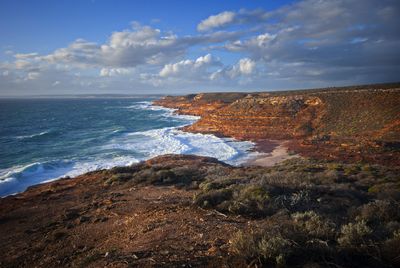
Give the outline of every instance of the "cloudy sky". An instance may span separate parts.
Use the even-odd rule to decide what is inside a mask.
[[[122,93],[131,94],[178,94],[209,91],[248,91],[289,89],[400,81],[400,0],[321,0],[281,1],[275,0],[253,1],[171,1],[115,1],[107,0],[33,1],[1,0],[0,7],[0,96],[48,94]]]

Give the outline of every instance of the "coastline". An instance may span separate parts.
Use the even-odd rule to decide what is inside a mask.
[[[263,140],[256,143],[256,149],[259,154],[242,165],[244,166],[251,166],[270,167],[280,163],[286,160],[301,157],[297,154],[290,154],[289,149],[287,145],[288,141],[268,140]]]
[[[248,159],[247,151],[253,143],[243,141],[226,139],[188,132],[182,131],[182,127],[190,125],[200,118],[199,116],[176,114],[176,109],[153,105],[151,100],[141,100],[137,102],[127,102],[113,108],[127,113],[140,109],[156,114],[159,121],[163,122],[166,118],[172,122],[180,122],[173,126],[160,126],[151,129],[123,131],[115,130],[111,127],[112,132],[103,141],[102,145],[108,150],[115,150],[112,148],[132,148],[136,144],[135,140],[146,140],[147,146],[139,144],[131,151],[144,154],[142,155],[131,153],[113,159],[102,158],[101,151],[91,159],[81,158],[71,158],[67,155],[60,155],[59,158],[54,158],[40,159],[32,163],[23,164],[19,166],[14,165],[0,171],[0,194],[1,198],[23,192],[30,186],[39,184],[65,177],[74,178],[85,173],[101,169],[108,169],[118,166],[128,166],[134,163],[147,160],[156,156],[167,154],[195,154],[214,157],[233,165],[240,165]],[[26,139],[34,139],[38,137],[32,136],[26,136]],[[48,139],[40,133],[39,138]],[[146,151],[150,154],[145,155]]]
[[[262,153],[242,166],[231,166],[214,158],[192,155],[172,154],[159,156],[133,165],[89,172],[72,179],[65,178],[29,187],[25,192],[0,199],[0,249],[0,267],[133,267],[247,267],[258,264],[251,260],[274,263],[275,257],[265,260],[263,251],[258,248],[267,233],[284,242],[284,247],[276,249],[289,267],[314,264],[326,267],[326,259],[320,255],[321,250],[329,253],[329,261],[337,266],[367,267],[366,263],[376,263],[375,267],[397,266],[398,239],[392,223],[400,224],[399,203],[400,197],[398,187],[400,168],[375,164],[337,162],[321,158],[303,158],[297,161],[298,156],[289,153],[290,139],[257,139],[239,135],[233,139],[240,141],[250,140],[255,144],[253,150]],[[369,243],[384,254],[371,257],[371,251],[362,249],[362,244],[354,244],[362,250],[354,254],[352,247],[341,244],[346,234],[341,231],[361,223],[363,228],[372,234]],[[376,225],[364,225],[373,220],[376,214],[385,216],[376,221]],[[286,158],[294,160],[283,163]],[[324,241],[317,245],[314,241]],[[315,244],[318,248],[309,248]]]

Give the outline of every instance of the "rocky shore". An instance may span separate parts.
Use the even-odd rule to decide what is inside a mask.
[[[153,103],[158,105],[177,109],[177,113],[201,116],[201,120],[183,129],[190,132],[211,133],[221,136],[227,136],[242,140],[251,140],[261,144],[265,140],[291,140],[287,144],[290,150],[304,156],[334,160],[353,162],[365,162],[396,166],[400,165],[400,104],[400,84],[395,84],[376,85],[283,92],[257,93],[206,93],[175,97],[170,95]]]
[[[260,159],[252,166],[234,167],[212,158],[186,155],[164,155],[135,165],[91,172],[72,179],[66,178],[32,187],[23,193],[0,199],[0,267],[263,267],[285,266],[293,267],[398,267],[400,263],[400,210],[399,125],[400,119],[399,84],[319,90],[267,93],[214,93],[162,98],[154,104],[177,109],[179,113],[202,116],[200,120],[184,130],[254,140],[267,157],[277,157],[276,166],[264,165]],[[290,155],[299,154],[303,156],[279,162],[280,150],[290,150]]]

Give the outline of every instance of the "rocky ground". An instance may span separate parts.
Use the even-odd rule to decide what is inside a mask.
[[[23,193],[0,199],[0,267],[272,267],[276,266],[301,267],[400,267],[400,222],[399,115],[399,85],[376,86],[283,93],[215,93],[163,98],[157,104],[177,109],[182,113],[202,116],[201,120],[186,130],[233,136],[237,138],[257,140],[259,148],[274,157],[276,146],[286,139],[291,155],[298,154],[302,155],[268,167],[256,166],[232,167],[212,158],[178,155],[161,156],[129,167],[122,167],[88,173],[72,179],[68,178],[31,187]]]
[[[166,155],[133,166],[93,172],[71,179],[67,178],[32,187],[23,193],[0,199],[0,267],[235,267],[285,265],[289,266],[308,265],[312,267],[395,267],[400,261],[400,188],[399,168],[389,168],[381,166],[342,164],[301,159],[293,159],[273,167],[232,167],[211,158],[192,156]]]
[[[62,266],[85,267],[115,267],[180,266],[202,266],[208,264],[218,266],[226,260],[230,235],[251,225],[246,219],[232,215],[227,216],[214,210],[206,210],[193,205],[193,194],[198,191],[187,186],[176,187],[176,182],[154,181],[139,182],[125,177],[136,172],[145,171],[156,180],[163,173],[148,169],[157,165],[159,170],[171,165],[189,171],[196,167],[225,166],[212,159],[175,156],[156,159],[137,169],[131,169],[122,173],[118,171],[101,171],[83,175],[73,179],[64,179],[33,187],[21,194],[0,199],[0,267],[58,267]]]

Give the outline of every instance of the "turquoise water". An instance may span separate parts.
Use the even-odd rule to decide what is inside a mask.
[[[196,117],[174,115],[173,110],[151,105],[151,99],[96,99],[6,99],[0,100],[0,196],[4,196],[25,190],[28,186],[55,179],[65,176],[73,177],[89,171],[116,166],[129,165],[155,156],[169,153],[192,154],[212,156],[231,164],[241,164],[251,156],[248,151],[252,148],[252,144],[248,142],[237,142],[230,139],[223,139],[210,135],[193,134],[180,131],[176,128],[195,122]]]

